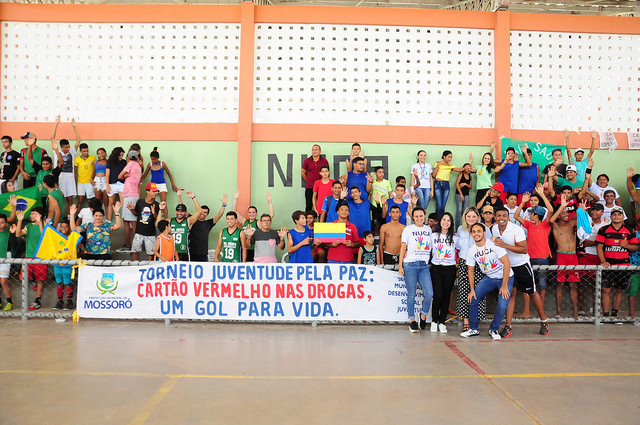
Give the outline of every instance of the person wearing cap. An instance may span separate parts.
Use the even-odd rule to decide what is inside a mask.
[[[161,217],[161,209],[167,208],[165,202],[159,204],[156,200],[159,191],[155,183],[149,183],[145,186],[145,198],[137,200],[134,206],[130,204],[126,206],[136,218],[135,232],[132,243],[132,260],[138,261],[138,252],[143,250],[143,245],[149,261],[153,260],[156,237],[156,223]]]
[[[494,207],[490,205],[486,205],[482,207],[481,214],[481,223],[487,227],[488,237],[492,237],[490,228],[495,222]]]
[[[596,239],[598,256],[602,266],[608,269],[612,265],[630,265],[630,252],[637,251],[639,242],[634,230],[624,224],[624,212],[622,207],[614,207],[611,213],[611,224],[602,227],[598,232]],[[615,271],[604,271],[602,277],[602,307],[604,316],[617,316],[622,301],[623,293],[628,287],[631,273],[625,270],[617,270]],[[613,301],[613,308],[609,311],[611,304],[611,289],[614,288]]]
[[[72,147],[67,139],[60,139],[58,144],[55,139],[60,120],[60,115],[58,115],[55,120],[54,128],[52,133],[51,142],[52,149],[55,154],[54,158],[58,163],[53,165],[60,168],[60,173],[58,177],[58,185],[67,202],[67,208],[73,204],[73,199],[77,194],[74,167],[74,159],[78,148],[81,142],[78,130],[76,126],[75,119],[72,119],[72,126],[74,130],[76,141],[74,146]]]
[[[583,247],[584,251],[579,254],[579,265],[600,265],[601,262],[598,256],[597,247],[595,240],[599,230],[609,223],[604,220],[603,221],[604,207],[601,203],[594,203],[589,210],[591,233],[586,238],[581,241],[581,246]],[[594,276],[593,272],[589,272]]]
[[[135,150],[130,150],[127,156],[127,163],[123,170],[118,175],[118,180],[124,180],[122,194],[125,207],[122,212],[122,218],[124,222],[124,247],[115,250],[121,253],[131,253],[131,238],[136,232],[136,224],[137,218],[131,211],[129,205],[135,206],[139,198],[139,186],[141,178],[143,165],[142,160],[139,155]]]
[[[548,320],[539,294],[529,256],[527,238],[523,229],[519,226],[509,221],[509,211],[504,207],[496,210],[496,223],[492,228],[492,242],[497,246],[506,250],[514,276],[514,282],[506,314],[506,323],[499,335],[504,338],[510,337],[513,331],[511,324],[515,307],[515,296],[518,291],[529,295],[532,300],[541,320],[539,333],[546,336],[549,332]]]
[[[20,154],[12,149],[13,140],[10,136],[6,135],[1,137],[2,146],[4,150],[0,156],[0,186],[6,181],[11,181],[14,185],[14,189],[18,191],[17,182],[17,178],[20,172],[19,168]]]
[[[524,194],[518,209],[515,215],[516,219],[523,227],[526,231],[527,237],[528,254],[530,258],[531,265],[549,265],[549,260],[552,256],[549,244],[549,235],[551,231],[551,227],[547,218],[549,211],[553,211],[553,207],[549,201],[544,195],[543,185],[539,184],[535,187],[538,197],[535,198],[527,193]],[[540,297],[541,305],[544,306],[546,290],[546,271],[533,272],[536,278],[536,289]],[[531,210],[527,220],[521,212],[526,204],[533,199],[542,199],[546,207],[538,205]],[[523,311],[517,318],[530,318],[530,297],[528,293],[523,293]]]
[[[37,172],[27,159],[27,150],[30,146],[29,142],[31,142],[34,161],[40,165],[41,165],[43,157],[48,157],[47,151],[37,146],[37,138],[35,133],[31,132],[28,132],[21,137],[25,142],[26,147],[21,150],[20,157],[19,170],[23,177],[23,188],[33,187],[35,184],[35,179]]]
[[[190,261],[189,250],[189,238],[190,232],[195,222],[197,222],[202,213],[202,209],[196,198],[196,195],[191,192],[186,192],[186,194],[193,202],[196,210],[193,215],[188,215],[187,209],[186,205],[182,203],[181,196],[184,188],[179,187],[177,192],[179,204],[176,207],[176,217],[170,219],[171,232],[174,238],[176,251],[178,255],[179,261]]]
[[[525,162],[519,162],[516,156],[515,148],[511,147],[506,148],[505,159],[496,167],[495,172],[499,173],[498,182],[503,183],[503,189],[500,198],[504,204],[506,201],[506,193],[517,193],[518,187],[518,178],[520,168],[527,167],[532,167],[531,156],[525,143],[522,147],[522,152]]]
[[[504,206],[504,202],[500,199],[504,190],[504,186],[501,182],[497,182],[492,186],[489,191],[485,193],[481,200],[477,203],[476,208],[482,211],[483,205],[491,205],[494,209],[500,207]]]
[[[574,157],[572,157],[569,140],[570,132],[566,129],[564,133],[567,157],[569,161],[569,165],[574,165],[576,169],[576,177],[580,186],[581,186],[585,179],[586,169],[592,167],[588,165],[588,159],[591,159],[594,153],[597,133],[596,131],[591,131],[591,144],[589,152],[586,159],[584,149],[578,147],[574,152]]]
[[[548,186],[549,196],[555,207],[558,208],[561,201],[561,195],[566,198],[567,203],[565,211],[568,213],[570,221],[575,218],[579,202],[590,197],[597,201],[597,196],[588,190],[588,181],[590,180],[591,172],[591,168],[589,168],[586,175],[587,177],[581,187],[573,187],[569,185],[565,185],[560,188],[560,194],[556,194],[556,187],[553,183]],[[571,178],[570,182],[576,183],[575,172],[568,169],[573,166],[567,166],[567,173]],[[556,180],[557,175],[554,169],[550,169],[548,176],[550,181]],[[590,163],[593,163],[593,159],[589,159]]]

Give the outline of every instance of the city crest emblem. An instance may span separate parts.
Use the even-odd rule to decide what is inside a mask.
[[[96,282],[98,290],[101,292],[101,296],[108,292],[114,295],[118,285],[118,282],[114,280],[114,273],[103,273],[101,279]]]

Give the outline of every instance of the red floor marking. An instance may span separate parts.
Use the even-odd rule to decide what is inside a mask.
[[[640,338],[560,338],[550,339],[542,337],[539,339],[504,339],[500,342],[506,343],[527,342],[615,342],[636,341],[640,341]],[[493,342],[492,340],[476,339],[472,339],[470,340],[465,340],[464,343],[489,343]],[[463,342],[459,340],[439,340],[431,342],[446,343],[444,344],[459,342]]]
[[[472,360],[457,347],[454,342],[449,341],[444,344],[449,348],[465,363],[480,375],[486,375],[486,373]]]

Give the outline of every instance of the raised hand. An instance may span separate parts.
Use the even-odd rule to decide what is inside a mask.
[[[181,187],[178,187],[178,191],[177,189],[176,194],[178,196],[182,196],[182,195],[184,191],[185,190]]]
[[[191,198],[189,199],[194,199],[195,197],[194,193],[189,191],[190,192],[186,192],[187,197]]]
[[[530,199],[531,198],[531,194],[529,192],[525,192],[523,195],[522,200],[523,203],[527,203]]]
[[[76,123],[75,118],[72,118],[71,123],[72,127],[76,128],[74,127],[76,127]]]
[[[562,194],[561,197],[561,207],[565,209],[568,203],[567,196],[564,194]]]
[[[270,202],[272,202],[272,196],[269,191],[265,192],[265,196],[267,201]]]
[[[536,194],[537,192],[540,196],[544,196],[544,187],[541,183],[537,183],[535,188]]]
[[[10,226],[10,233],[15,233],[17,229],[17,225],[14,223],[13,222]]]
[[[130,202],[125,206],[131,211],[133,211],[135,207],[135,204],[131,202]]]
[[[220,200],[222,203],[222,204],[226,205],[228,200],[228,196],[225,192]]]
[[[550,166],[547,175],[548,173],[548,177],[550,178],[554,177],[557,173],[557,167],[555,166]]]
[[[75,215],[77,211],[77,206],[74,204],[72,204],[69,208],[69,213],[72,217],[75,216]]]
[[[564,137],[567,138],[570,136],[570,131],[566,129],[563,132]]]
[[[587,211],[587,198],[585,197],[580,203],[579,208],[585,211]]]
[[[367,181],[368,183],[372,183],[373,181],[373,177],[369,174],[367,174]]]
[[[411,195],[411,202],[414,207],[416,206],[419,198],[416,192],[413,192]]]
[[[59,146],[58,142],[54,140],[51,140],[51,145],[53,150],[56,151],[58,150]]]
[[[238,200],[240,196],[240,192],[238,191],[237,190],[234,194],[234,200]]]
[[[31,147],[31,146],[35,145],[36,142],[35,139],[27,139],[27,145]]]
[[[347,188],[345,187],[344,186],[341,192],[341,198],[345,198],[348,196],[348,192],[349,193]]]
[[[247,225],[244,230],[245,230],[245,233],[250,237],[255,233],[256,229],[249,225]]]
[[[9,203],[15,208],[17,203],[17,199],[15,195],[10,195],[9,199]]]
[[[160,202],[159,206],[160,210],[162,210],[166,209],[167,205],[166,201],[161,201],[163,202]]]
[[[280,230],[277,232],[279,236],[281,239],[286,237],[288,229],[284,226],[282,226]]]
[[[629,167],[627,170],[627,178],[632,178],[635,173],[635,169],[633,167]]]
[[[55,119],[55,124],[59,124],[61,120],[61,115],[57,115]]]
[[[16,216],[19,222],[23,220],[25,215],[24,211],[18,211],[16,212]]]
[[[598,134],[595,130],[592,130],[590,134],[592,139],[596,139],[596,138]]]
[[[119,212],[121,208],[122,204],[121,205],[120,201],[116,201],[114,205],[114,211]]]

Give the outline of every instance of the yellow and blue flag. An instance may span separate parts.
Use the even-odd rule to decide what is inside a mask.
[[[12,195],[16,196],[17,210],[25,212],[25,217],[28,217],[31,209],[42,205],[39,191],[37,187],[32,187],[16,191],[0,194],[0,213],[5,213],[8,217],[12,212],[13,207],[9,202],[9,200]]]
[[[323,242],[327,242],[331,243],[336,241],[341,242],[346,241],[346,223],[320,223],[316,222],[313,229],[314,233],[314,239]]]
[[[77,231],[72,231],[68,238],[49,224],[46,224],[43,231],[34,255],[35,258],[46,259],[51,259],[72,260],[77,259],[77,245],[83,237]]]

